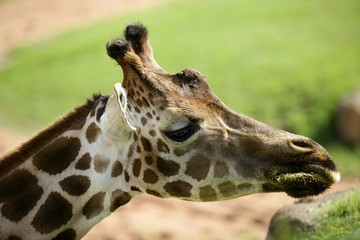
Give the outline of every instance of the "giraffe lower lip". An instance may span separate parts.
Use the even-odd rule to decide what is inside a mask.
[[[269,178],[270,182],[265,184],[264,185],[264,191],[281,191],[285,192],[290,196],[296,198],[304,197],[309,196],[314,196],[322,193],[326,191],[335,181],[333,176],[325,169],[320,166],[316,166],[310,165],[310,166],[302,167],[304,168],[296,172],[296,169],[284,169],[280,171],[274,171]]]

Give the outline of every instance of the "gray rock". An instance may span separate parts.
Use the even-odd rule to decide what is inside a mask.
[[[340,100],[339,107],[337,115],[337,122],[338,132],[342,140],[351,144],[360,143],[360,90],[349,95],[344,97]]]
[[[320,218],[326,217],[327,212],[319,211],[319,208],[321,208],[335,200],[342,198],[350,191],[346,190],[327,195],[324,197],[314,200],[307,199],[293,205],[283,207],[275,213],[271,220],[267,235],[266,240],[287,240],[291,239],[296,236],[300,233],[309,231],[313,230],[317,223]]]

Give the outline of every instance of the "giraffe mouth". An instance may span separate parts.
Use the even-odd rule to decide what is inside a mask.
[[[268,182],[262,185],[265,192],[286,192],[290,196],[295,198],[308,197],[317,195],[325,192],[331,185],[340,180],[340,176],[338,172],[329,169],[319,165],[310,165],[301,166],[295,167],[282,167],[279,169],[271,171],[267,175]]]

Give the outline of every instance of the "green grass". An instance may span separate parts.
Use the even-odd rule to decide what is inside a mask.
[[[9,57],[8,67],[0,72],[0,124],[21,131],[31,132],[43,127],[61,114],[80,104],[94,92],[111,93],[113,84],[122,80],[121,69],[105,55],[105,42],[121,34],[127,22],[142,21],[150,30],[150,37],[157,61],[168,71],[175,72],[187,67],[192,67],[201,71],[207,78],[215,93],[234,110],[250,116],[271,125],[314,138],[326,147],[339,165],[342,172],[355,174],[360,168],[359,157],[360,147],[349,148],[338,143],[335,129],[334,118],[340,97],[360,87],[360,13],[360,2],[356,0],[317,0],[313,1],[267,0],[222,1],[208,0],[191,1],[187,0],[172,2],[163,6],[96,23],[80,29],[76,29],[32,45],[14,50]]]
[[[320,219],[317,225],[314,230],[307,233],[301,234],[294,239],[325,240],[343,240],[341,239],[353,240],[360,239],[360,188],[356,188],[354,191],[347,193],[345,197],[342,198],[329,203],[316,209],[320,216],[324,216],[324,218]]]

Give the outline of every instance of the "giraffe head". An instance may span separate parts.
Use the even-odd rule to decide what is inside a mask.
[[[119,127],[120,132],[133,140],[128,150],[127,180],[133,189],[162,197],[174,197],[195,201],[210,201],[230,199],[243,195],[260,192],[284,192],[293,197],[300,197],[321,194],[340,178],[335,165],[324,148],[309,138],[292,134],[266,125],[248,117],[234,112],[224,105],[212,92],[204,77],[196,70],[186,69],[174,74],[169,73],[162,69],[153,57],[152,50],[148,40],[148,30],[138,23],[125,27],[124,38],[111,41],[107,45],[108,55],[117,61],[123,71],[124,78],[122,86],[116,85],[116,98],[120,104],[122,121],[126,127]],[[116,130],[111,135],[116,136]]]

